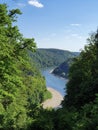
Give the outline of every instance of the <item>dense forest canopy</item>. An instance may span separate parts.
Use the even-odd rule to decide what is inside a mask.
[[[71,67],[70,66],[69,81],[67,85],[67,95],[65,97],[66,102],[67,106],[72,106],[72,105],[80,108],[82,106],[87,103],[94,101],[95,97],[96,99],[96,95],[98,92],[98,77],[97,79],[98,71],[98,32],[95,33],[94,32],[88,40],[89,44],[90,45],[85,46],[85,48],[81,53],[79,57],[74,59],[75,63],[74,61]]]
[[[30,38],[24,38],[20,32],[19,33],[18,27],[13,25],[13,23],[17,21],[17,15],[21,13],[19,9],[15,9],[8,11],[7,9],[7,5],[5,4],[0,4],[0,128],[3,129],[18,129],[23,128],[25,129],[26,124],[29,123],[29,115],[31,110],[32,112],[32,107],[35,106],[39,105],[44,99],[45,95],[47,92],[45,83],[45,79],[44,79],[36,68],[35,64],[33,62],[31,67],[31,65],[30,60],[28,54],[28,50],[34,52],[36,48],[36,44],[33,38],[29,39]]]
[[[36,53],[33,53],[29,52],[31,58],[36,62],[39,67],[44,68],[50,67],[54,67],[58,66],[65,61],[66,61],[71,58],[75,57],[77,54],[78,53],[74,53],[66,50],[54,49],[48,49],[42,48],[44,49],[40,48],[36,50]]]

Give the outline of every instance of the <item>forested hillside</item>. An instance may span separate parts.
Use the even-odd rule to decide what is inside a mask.
[[[47,89],[46,91],[45,79],[41,76],[40,72],[36,69],[35,63],[32,63],[32,66],[30,62],[31,61],[27,52],[27,50],[34,52],[36,48],[36,44],[34,41],[34,39],[24,38],[20,32],[19,31],[17,26],[15,26],[15,22],[18,20],[16,18],[18,14],[22,14],[21,13],[19,9],[15,9],[8,11],[7,9],[7,5],[3,4],[0,4],[0,128],[1,130],[26,129],[28,124],[33,121],[33,117],[32,112],[34,112],[36,107],[40,105],[40,104],[46,97]],[[32,119],[31,117],[32,114]]]
[[[71,57],[69,58],[65,61],[55,68],[53,69],[52,73],[56,75],[57,76],[65,78],[68,78],[69,69],[72,63],[74,58],[79,56],[80,53],[78,52],[71,52],[74,56],[73,55],[71,59]]]
[[[49,67],[53,67],[58,66],[65,61],[66,61],[70,58],[72,58],[76,56],[76,53],[73,53],[69,51],[57,49],[37,49],[35,54],[34,52],[33,55],[30,51],[29,53],[31,58],[36,62],[38,66],[42,68]]]
[[[73,61],[73,59],[71,58],[61,64],[52,71],[52,73],[60,77],[67,78],[68,78],[69,69],[71,65],[71,64]]]

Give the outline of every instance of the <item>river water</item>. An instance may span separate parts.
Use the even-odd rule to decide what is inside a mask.
[[[46,79],[46,83],[47,87],[50,87],[56,90],[62,94],[60,95],[64,96],[66,93],[66,84],[68,80],[63,78],[58,77],[50,73],[51,71],[51,69],[44,69],[46,70],[42,70],[42,74],[45,78]]]

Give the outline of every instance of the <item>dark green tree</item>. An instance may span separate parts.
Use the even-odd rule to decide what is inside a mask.
[[[86,47],[85,45],[85,49],[81,52],[79,57],[75,58],[73,63],[71,67],[70,68],[69,76],[69,80],[67,84],[67,90],[66,88],[67,94],[66,94],[63,102],[63,106],[69,107],[73,106],[77,108],[79,108],[87,103],[92,102],[93,102],[96,96],[94,95],[97,93],[98,93],[98,61],[98,30],[97,32],[92,34],[90,38],[88,40],[89,43]]]
[[[36,104],[36,106],[41,103],[44,99],[44,94],[46,91],[45,81],[44,79],[36,68],[35,64],[33,62],[31,66],[31,63],[28,53],[28,50],[34,52],[36,49],[36,42],[35,44],[33,37],[32,39],[28,38],[24,38],[20,32],[19,33],[18,27],[14,24],[12,23],[17,21],[17,14],[21,14],[20,10],[16,9],[8,11],[7,9],[7,5],[5,4],[0,4],[0,129],[8,130],[11,129],[11,130],[16,129],[27,129],[27,125],[31,122],[33,121],[33,116],[32,118],[28,115],[33,108],[29,106]]]

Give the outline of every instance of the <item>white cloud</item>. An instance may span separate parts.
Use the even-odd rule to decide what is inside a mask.
[[[69,25],[74,26],[76,26],[77,27],[81,25],[81,24],[76,23],[74,24],[74,23]]]
[[[29,0],[28,2],[29,4],[34,6],[38,8],[41,8],[45,6],[37,0]]]

